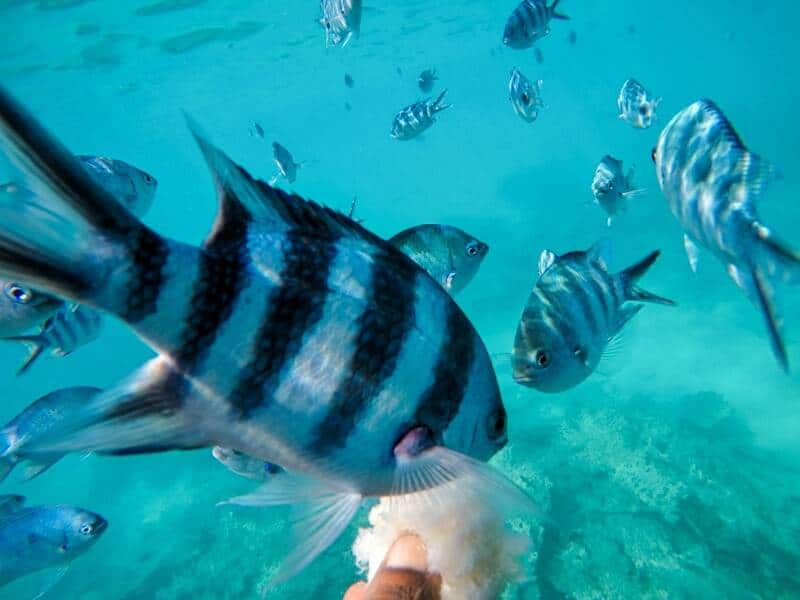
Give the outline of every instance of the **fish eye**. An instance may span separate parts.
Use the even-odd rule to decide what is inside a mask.
[[[83,535],[90,535],[93,531],[94,530],[93,526],[89,523],[85,523],[80,527],[79,532]]]
[[[642,104],[639,108],[639,113],[644,116],[648,116],[650,111],[648,106],[646,104]]]
[[[548,366],[550,362],[550,358],[548,353],[543,350],[537,350],[535,356],[535,361],[538,366],[543,368]]]
[[[32,291],[16,283],[8,283],[5,288],[5,293],[8,298],[17,303],[22,304],[26,304],[33,300],[34,295]]]
[[[487,434],[491,440],[496,440],[502,438],[506,433],[506,427],[507,425],[506,412],[501,406],[500,408],[492,412],[487,423]]]
[[[529,104],[530,102],[530,97],[527,92],[523,92],[521,95],[521,99],[525,104]]]
[[[144,173],[143,176],[143,178],[146,184],[151,184],[154,182],[154,178],[150,175],[146,173]]]
[[[474,241],[470,241],[466,246],[466,252],[468,256],[473,257],[478,255],[480,251],[480,248],[478,243]]]
[[[655,148],[654,146],[651,152],[651,158],[654,163],[656,162],[657,150],[656,146]]]

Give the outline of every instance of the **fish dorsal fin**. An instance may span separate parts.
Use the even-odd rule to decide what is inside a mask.
[[[219,213],[210,239],[216,239],[233,224],[252,220],[268,230],[277,231],[297,230],[314,231],[331,235],[358,238],[373,244],[380,244],[382,240],[345,215],[294,194],[290,194],[254,178],[244,169],[233,161],[222,151],[207,140],[196,123],[186,114],[189,127],[214,177],[219,197]]]
[[[591,262],[594,262],[600,265],[604,270],[609,271],[607,266],[610,260],[611,252],[611,243],[609,239],[605,238],[598,241],[587,250],[587,256]]]
[[[539,257],[538,268],[538,273],[540,277],[542,275],[557,261],[558,257],[555,253],[545,248],[541,253]]]

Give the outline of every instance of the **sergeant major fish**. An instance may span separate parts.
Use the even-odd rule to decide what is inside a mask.
[[[98,312],[86,306],[74,304],[63,306],[52,316],[47,319],[38,333],[8,337],[4,340],[20,342],[29,347],[29,354],[18,370],[18,374],[26,372],[37,358],[48,350],[53,357],[64,357],[70,354],[80,347],[98,338],[102,328],[102,317]]]
[[[133,213],[140,217],[146,214],[152,205],[158,184],[157,180],[151,175],[122,160],[98,156],[79,155],[78,158],[87,170],[95,179],[98,183],[109,191]]]
[[[449,225],[427,224],[413,227],[402,231],[389,239],[389,242],[401,250],[426,271],[450,293],[454,294],[462,290],[473,278],[489,250],[488,245],[460,229]]]
[[[655,295],[636,286],[637,282],[659,257],[659,251],[654,251],[641,261],[616,274],[610,273],[602,256],[602,245],[596,245],[587,251],[575,251],[559,256],[547,250],[542,252],[539,261],[539,277],[528,300],[516,332],[512,355],[513,378],[519,384],[545,392],[560,392],[578,385],[593,372],[609,344],[619,333],[628,321],[642,309],[642,304],[628,304],[627,301],[644,302],[672,305],[673,301]]]
[[[609,155],[605,155],[601,160],[596,169],[591,186],[591,191],[595,201],[607,214],[607,225],[610,226],[613,218],[627,208],[627,200],[645,193],[644,189],[634,187],[633,181],[634,169],[629,170],[627,176],[623,174],[623,162]]]
[[[645,129],[651,126],[656,117],[656,111],[663,98],[655,98],[636,80],[631,78],[625,81],[618,95],[617,104],[619,112],[619,118],[627,122],[636,128]]]
[[[30,441],[34,441],[75,413],[101,390],[97,387],[79,386],[56,390],[36,400],[15,417],[0,430],[0,481],[6,478],[15,466],[21,462],[28,462],[23,478],[31,479],[42,473],[63,457],[64,453],[49,453],[41,454],[27,451],[26,444]]]
[[[280,466],[247,455],[234,449],[215,446],[212,450],[212,456],[232,472],[239,476],[258,481],[265,481],[276,475],[284,472]]]
[[[326,31],[326,46],[346,46],[354,36],[358,36],[360,32],[362,5],[361,0],[320,0],[322,16],[320,21]]]
[[[708,100],[699,100],[675,115],[661,133],[652,154],[659,184],[672,212],[684,230],[684,243],[692,269],[696,270],[699,246],[705,247],[724,263],[730,276],[762,313],[768,329],[773,352],[783,369],[788,371],[788,360],[780,329],[780,320],[774,298],[774,284],[778,281],[797,281],[800,274],[800,254],[783,243],[761,221],[757,211],[757,201],[770,181],[777,177],[774,167],[757,155],[749,151],[717,105]]]
[[[0,138],[11,147],[10,155],[53,193],[47,198],[68,223],[29,220],[16,206],[0,212],[0,272],[55,294],[115,314],[160,355],[118,384],[92,398],[78,416],[29,447],[31,451],[147,452],[220,445],[281,466],[288,472],[273,478],[253,493],[230,502],[251,505],[299,504],[300,514],[290,522],[294,548],[275,577],[280,581],[299,571],[332,543],[348,525],[364,498],[421,493],[456,479],[502,510],[531,510],[528,497],[484,462],[507,443],[506,415],[489,353],[471,323],[446,291],[400,250],[341,214],[256,180],[190,126],[215,180],[221,208],[211,234],[201,248],[163,237],[142,223],[83,172],[73,157],[0,87]],[[80,231],[82,245],[63,232]]]
[[[278,170],[278,174],[272,180],[272,184],[276,181],[278,176],[283,176],[290,184],[295,182],[297,174],[297,169],[303,164],[295,162],[293,156],[286,148],[276,141],[272,143],[273,153],[273,158]]]
[[[506,23],[503,36],[503,43],[507,46],[514,49],[525,49],[530,47],[538,40],[550,34],[550,28],[549,24],[552,19],[568,20],[569,16],[556,12],[560,0],[555,0],[548,7],[547,0],[522,0],[509,17]]]
[[[418,78],[418,85],[421,91],[425,93],[429,93],[432,91],[434,84],[438,79],[435,69],[426,69],[421,72]]]
[[[107,528],[108,522],[101,515],[76,507],[60,505],[47,506],[22,507],[12,513],[0,516],[0,587],[26,575],[48,568],[64,566],[91,548]]]
[[[544,105],[540,97],[541,88],[543,81],[539,80],[532,84],[516,67],[511,72],[509,83],[509,98],[513,107],[515,112],[526,122],[531,123],[537,119],[540,110]]]
[[[436,114],[450,107],[450,104],[441,104],[447,92],[445,88],[434,101],[429,99],[417,102],[404,108],[395,115],[393,122],[390,137],[400,140],[408,140],[416,137],[429,128],[436,122]]]

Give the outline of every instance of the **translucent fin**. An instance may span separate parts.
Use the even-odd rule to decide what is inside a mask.
[[[604,270],[608,271],[608,265],[610,261],[612,250],[611,240],[608,238],[604,238],[599,240],[587,250],[587,254],[590,261],[599,264]]]
[[[635,199],[646,194],[647,190],[644,188],[637,188],[635,189],[631,189],[621,194],[627,200]]]
[[[684,234],[684,245],[689,263],[690,267],[695,274],[698,266],[699,256],[699,249],[697,245],[689,238],[687,234]]]
[[[737,168],[741,171],[743,177],[749,193],[751,194],[748,200],[753,201],[758,200],[763,193],[772,182],[780,179],[780,173],[776,167],[756,154],[745,150],[738,162]]]
[[[353,519],[363,497],[358,493],[333,487],[329,483],[294,473],[285,473],[280,477],[273,478],[251,494],[235,497],[219,504],[229,504],[258,507],[265,506],[292,505],[291,534],[293,548],[271,580],[270,585],[274,586],[289,579],[307,566],[336,540]]]
[[[28,354],[20,366],[17,371],[17,376],[25,373],[47,348],[46,340],[39,334],[33,334],[31,335],[23,335],[4,338],[5,341],[19,342],[26,346],[28,350]]]
[[[626,324],[644,307],[640,304],[624,304],[619,311],[616,326],[616,330],[617,334],[621,331]]]
[[[67,564],[68,565],[58,568],[50,579],[46,582],[38,593],[31,600],[41,600],[61,581],[68,571],[71,565]]]
[[[784,282],[795,283],[800,282],[800,254],[773,235],[770,229],[756,221],[752,225],[755,236],[755,262],[762,274]]]
[[[558,257],[555,253],[545,248],[541,253],[539,257],[538,268],[538,272],[539,276],[543,275],[556,261]]]
[[[557,6],[561,0],[554,0],[553,4],[550,6],[551,18],[562,20],[570,20],[570,17],[562,13],[557,12]]]
[[[37,455],[28,459],[23,472],[23,479],[27,481],[32,479],[40,475],[61,459],[65,455],[60,453],[52,453],[54,454]]]

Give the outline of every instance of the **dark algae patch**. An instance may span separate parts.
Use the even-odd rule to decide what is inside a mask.
[[[164,14],[187,9],[198,6],[205,3],[205,0],[163,0],[156,2],[142,6],[135,11],[135,15],[140,16],[152,16]]]
[[[165,52],[175,54],[185,53],[204,45],[216,42],[234,42],[242,40],[254,35],[264,28],[263,23],[251,22],[241,22],[230,28],[214,27],[199,29],[162,40],[160,47]]]

